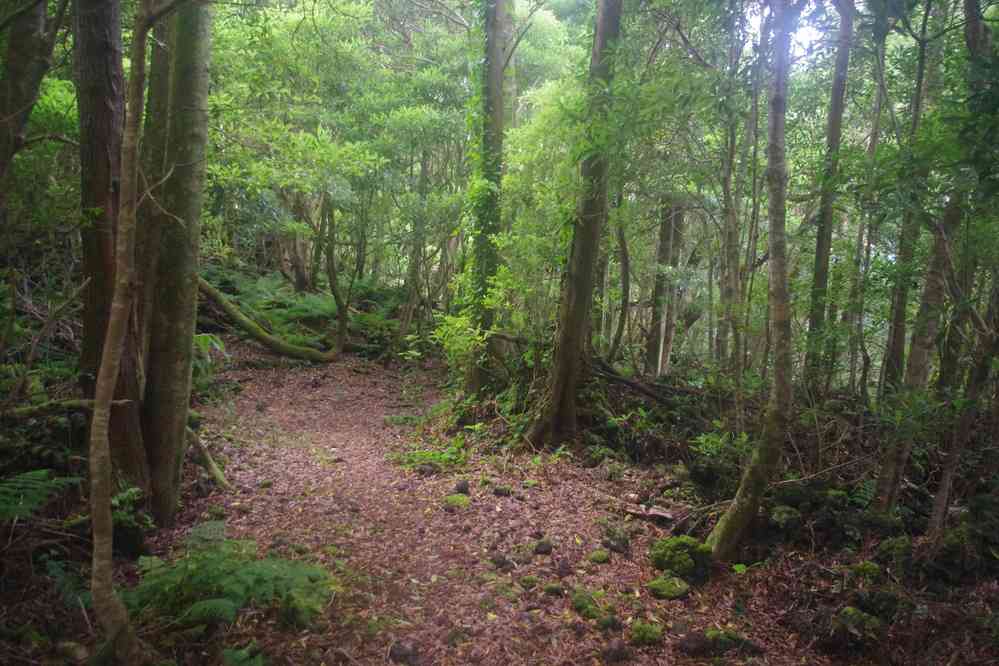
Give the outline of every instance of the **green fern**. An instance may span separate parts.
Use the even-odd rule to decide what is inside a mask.
[[[256,544],[250,541],[195,539],[187,554],[168,564],[157,558],[141,558],[139,563],[142,579],[138,585],[124,594],[126,602],[134,612],[178,618],[182,626],[233,622],[240,609],[250,606],[278,608],[280,619],[290,625],[307,626],[324,608],[337,588],[336,580],[324,569],[304,562],[271,557],[260,559],[256,558]],[[203,530],[215,536],[218,527]]]
[[[39,509],[52,497],[70,485],[78,482],[79,478],[67,477],[53,477],[51,470],[43,469],[26,472],[0,481],[0,522],[27,517]]]

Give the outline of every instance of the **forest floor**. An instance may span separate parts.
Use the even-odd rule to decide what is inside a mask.
[[[188,486],[178,528],[159,531],[151,543],[154,554],[165,555],[180,547],[192,525],[225,516],[227,537],[257,541],[259,551],[318,562],[331,569],[342,585],[322,619],[308,630],[283,630],[267,612],[243,612],[224,640],[230,646],[256,641],[274,664],[595,664],[613,661],[638,664],[718,663],[813,664],[832,663],[781,624],[780,590],[794,586],[794,574],[777,559],[764,572],[754,567],[741,575],[723,571],[679,601],[654,600],[644,585],[656,576],[647,556],[651,540],[670,535],[669,525],[626,517],[619,502],[641,487],[664,482],[650,470],[630,467],[616,480],[563,457],[474,453],[459,470],[427,475],[399,465],[395,455],[413,446],[415,417],[426,415],[441,398],[442,373],[432,368],[389,368],[353,356],[325,366],[267,365],[251,347],[236,342],[230,349],[237,361],[219,378],[242,389],[205,409],[202,436],[225,461],[231,492]],[[692,657],[688,637],[710,628],[733,629],[753,642],[752,650],[713,659]],[[636,621],[658,621],[666,629],[660,643],[637,648],[629,643],[629,626]],[[611,527],[633,535],[624,553],[611,552],[609,563],[589,561]],[[619,622],[586,620],[572,606],[573,591],[592,592],[602,617],[615,616]],[[469,481],[469,506],[447,509],[444,500],[462,480]]]

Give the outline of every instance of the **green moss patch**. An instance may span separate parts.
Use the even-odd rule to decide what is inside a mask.
[[[610,552],[605,549],[596,549],[589,554],[588,559],[591,563],[600,564],[604,564],[610,562]]]
[[[689,536],[679,536],[655,541],[650,548],[650,555],[653,565],[667,574],[682,578],[693,583],[704,582],[709,577],[712,555],[710,547]]]
[[[470,498],[466,495],[460,494],[453,494],[445,497],[444,500],[444,506],[446,510],[453,511],[466,509],[470,506],[471,502]]]
[[[675,600],[683,598],[689,593],[690,585],[682,579],[674,576],[661,576],[649,582],[646,586],[654,597],[661,599]]]
[[[631,626],[630,631],[630,639],[632,643],[637,646],[654,645],[661,641],[663,633],[663,629],[662,625],[656,622],[645,622],[637,619]]]

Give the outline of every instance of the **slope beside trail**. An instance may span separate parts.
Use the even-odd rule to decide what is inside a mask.
[[[798,637],[779,624],[778,613],[758,605],[752,587],[767,583],[751,575],[714,581],[676,602],[653,599],[643,585],[656,576],[647,558],[649,541],[669,534],[666,528],[641,520],[626,520],[614,499],[656,481],[651,471],[629,470],[615,481],[567,460],[535,455],[474,454],[461,471],[427,476],[400,466],[391,455],[407,448],[415,435],[413,425],[398,425],[428,412],[441,398],[440,371],[390,369],[352,356],[330,365],[262,367],[259,353],[237,344],[240,361],[221,378],[242,388],[204,410],[203,436],[226,463],[226,473],[234,489],[226,493],[193,482],[185,490],[184,512],[177,529],[160,533],[153,547],[161,554],[180,544],[193,524],[225,516],[228,537],[255,540],[261,552],[316,561],[331,569],[343,584],[322,620],[308,630],[285,630],[265,611],[244,612],[225,638],[228,645],[256,641],[273,664],[416,664],[429,665],[597,664],[620,659],[633,664],[710,663],[681,653],[682,636],[714,627],[733,627],[762,649],[762,655],[727,655],[719,663],[821,664],[827,661],[797,643]],[[622,525],[633,535],[626,553],[611,552],[609,563],[592,563],[588,556],[600,547],[608,525]],[[629,644],[629,626],[636,621],[660,621],[666,630],[659,645],[635,648]],[[603,617],[613,614],[619,622],[602,627],[573,610],[572,591],[591,591]],[[470,507],[448,511],[443,502],[462,478],[470,481]],[[536,546],[545,539],[552,548]]]

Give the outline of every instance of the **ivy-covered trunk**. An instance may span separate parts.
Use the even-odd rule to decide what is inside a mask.
[[[736,496],[707,539],[717,560],[727,560],[733,555],[747,529],[756,515],[764,492],[779,463],[787,433],[787,420],[791,407],[792,355],[791,332],[791,315],[787,273],[786,206],[787,175],[785,133],[791,40],[797,20],[797,12],[788,0],[772,0],[770,4],[774,20],[773,79],[771,88],[768,135],[769,240],[770,259],[769,308],[772,331],[774,362],[770,399],[765,417],[763,434],[743,474]]]
[[[147,445],[152,475],[152,508],[158,524],[172,526],[176,511],[183,454],[186,448],[186,427],[191,388],[192,360],[197,308],[200,232],[208,122],[208,98],[212,11],[208,3],[188,2],[181,6],[175,17],[168,163],[172,170],[163,195],[173,220],[162,228],[152,324],[147,388],[144,405]]]

